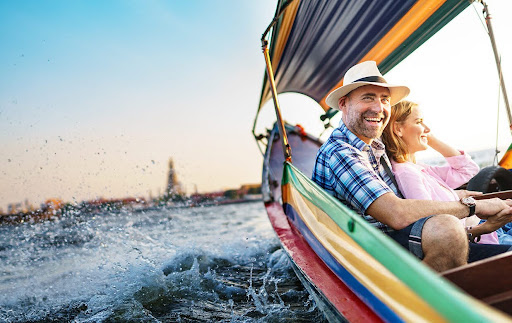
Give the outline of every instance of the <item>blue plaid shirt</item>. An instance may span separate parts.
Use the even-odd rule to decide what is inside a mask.
[[[392,228],[378,221],[365,213],[368,208],[378,197],[390,192],[400,196],[390,177],[380,162],[382,156],[390,166],[383,142],[378,139],[373,140],[372,144],[368,145],[351,132],[341,120],[340,126],[333,131],[331,135],[318,151],[312,179],[329,193],[361,215],[369,222],[384,232],[392,232]]]

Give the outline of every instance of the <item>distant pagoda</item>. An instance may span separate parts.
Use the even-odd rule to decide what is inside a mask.
[[[169,169],[167,186],[166,191],[165,193],[168,198],[173,198],[179,196],[183,196],[184,194],[180,182],[178,181],[176,172],[174,168],[174,163],[172,158],[170,158],[169,163]]]

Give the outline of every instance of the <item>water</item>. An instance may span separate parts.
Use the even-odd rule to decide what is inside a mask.
[[[110,212],[76,212],[53,221],[0,226],[0,322],[124,322],[128,321],[147,322],[190,322],[194,321],[249,322],[295,322],[324,321],[323,317],[296,277],[271,227],[261,202],[207,207],[137,211],[129,210]]]

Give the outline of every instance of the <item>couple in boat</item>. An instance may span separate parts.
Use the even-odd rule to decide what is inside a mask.
[[[410,91],[406,86],[388,84],[372,60],[354,66],[345,73],[343,86],[330,93],[326,100],[328,106],[342,111],[342,121],[318,151],[312,179],[326,191],[363,216],[366,220],[389,236],[435,270],[442,271],[512,250],[512,245],[498,244],[495,231],[512,220],[512,201],[497,199],[476,200],[471,196],[479,193],[452,190],[466,182],[478,172],[478,166],[463,152],[456,150],[433,136],[423,121],[419,107],[411,102],[403,101]],[[447,158],[448,166],[434,167],[416,164],[414,155],[417,151],[426,150],[429,145]],[[486,220],[481,225],[479,218]]]

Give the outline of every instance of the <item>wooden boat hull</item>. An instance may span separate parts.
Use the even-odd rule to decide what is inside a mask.
[[[422,264],[397,244],[315,185],[304,173],[311,174],[312,166],[320,141],[304,134],[300,129],[287,126],[289,141],[294,153],[294,164],[283,163],[284,159],[277,137],[277,127],[270,133],[263,171],[263,187],[267,189],[264,198],[269,218],[300,279],[313,296],[330,321],[430,321],[510,321],[510,318],[469,296]]]

